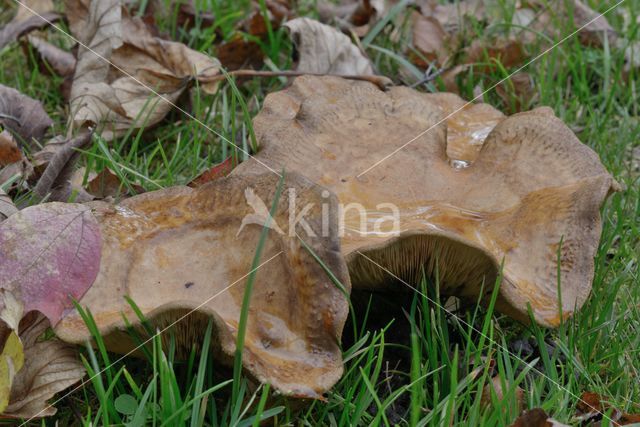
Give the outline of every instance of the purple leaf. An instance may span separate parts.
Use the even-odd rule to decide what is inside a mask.
[[[56,203],[47,203],[27,208],[16,213],[0,224],[0,289],[11,291],[24,304],[24,313],[35,309],[47,316],[54,327],[66,309],[72,307],[72,299],[80,299],[95,280],[99,269],[101,250],[101,236],[99,226],[89,207],[78,204]],[[4,305],[4,301],[0,300],[0,311]]]

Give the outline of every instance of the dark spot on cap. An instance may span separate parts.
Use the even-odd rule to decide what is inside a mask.
[[[193,286],[194,284],[194,282],[188,282],[184,284],[184,287],[188,289],[189,288]]]

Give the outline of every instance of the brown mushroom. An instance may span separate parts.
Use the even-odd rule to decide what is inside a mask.
[[[132,349],[134,344],[122,330],[125,326],[122,313],[135,325],[140,323],[123,296],[130,296],[148,319],[161,329],[180,319],[172,328],[180,346],[187,351],[200,340],[210,315],[217,326],[216,350],[224,362],[232,359],[245,286],[264,221],[273,202],[279,177],[270,172],[252,177],[232,177],[222,178],[197,188],[176,187],[135,196],[115,206],[96,201],[94,210],[101,227],[103,245],[100,269],[97,279],[78,303],[91,311],[110,350],[123,353]],[[281,394],[317,398],[337,381],[343,372],[339,342],[348,307],[345,296],[301,242],[300,237],[349,290],[346,264],[340,252],[336,216],[337,200],[325,190],[295,174],[287,174],[282,193],[266,240],[251,299],[242,364],[259,381],[271,383]],[[74,310],[64,317],[55,329],[58,336],[66,341],[79,343],[89,339],[90,335],[78,312]],[[290,214],[296,219],[302,214],[305,222],[290,222]],[[182,319],[191,310],[196,311]]]
[[[503,275],[497,308],[521,321],[528,321],[527,307],[529,303],[537,323],[556,327],[561,319],[582,306],[590,292],[601,225],[599,209],[609,193],[619,187],[590,148],[585,145],[546,107],[504,118],[488,105],[472,105],[439,123],[464,103],[450,94],[425,94],[400,86],[385,92],[369,83],[307,76],[298,78],[289,89],[269,95],[254,125],[262,149],[256,159],[273,168],[297,171],[335,192],[343,208],[342,250],[347,259],[353,288],[379,289],[394,283],[392,274],[413,285],[425,274],[439,278],[442,293],[474,300],[491,290],[503,263]],[[262,168],[254,159],[239,166],[232,174],[249,176]],[[473,136],[483,122],[491,127],[479,133],[486,135],[481,145]],[[371,169],[374,163],[405,144],[403,148]],[[363,213],[351,208],[361,204]]]

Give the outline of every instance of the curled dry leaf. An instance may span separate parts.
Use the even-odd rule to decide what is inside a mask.
[[[612,421],[611,425],[616,426],[635,424],[640,423],[640,414],[628,414],[614,407],[603,397],[600,394],[592,392],[584,392],[580,398],[576,405],[576,417],[583,425],[587,424],[594,427],[600,427],[603,417],[603,413],[607,414],[608,418]]]
[[[2,28],[0,30],[0,49],[15,41],[23,35],[35,30],[49,26],[50,23],[57,22],[62,17],[58,14],[52,12],[42,13],[42,17],[33,15],[26,19],[21,21],[16,21],[15,19]]]
[[[515,74],[514,74],[507,79],[496,86],[495,90],[509,110],[513,112],[520,112],[529,108],[532,104],[537,95],[532,76],[524,72],[520,72]]]
[[[543,409],[539,408],[534,408],[529,410],[524,411],[514,422],[510,427],[570,427],[549,417],[547,413]]]
[[[232,157],[229,157],[222,162],[212,167],[198,176],[189,183],[188,186],[193,187],[198,187],[222,177],[227,176],[233,169],[236,165],[236,163]]]
[[[529,303],[536,321],[543,325],[556,326],[561,322],[557,284],[561,282],[563,319],[582,306],[590,292],[596,251],[601,230],[600,207],[609,193],[619,188],[592,150],[585,145],[546,107],[504,118],[488,133],[479,150],[473,125],[469,129],[470,149],[450,150],[447,136],[450,120],[444,121],[443,97],[454,95],[424,94],[401,86],[384,93],[372,84],[331,77],[299,77],[289,89],[269,95],[253,126],[263,149],[252,159],[239,165],[230,176],[254,174],[263,167],[257,160],[276,170],[296,171],[335,192],[343,206],[362,206],[343,213],[342,250],[348,262],[353,287],[373,289],[396,289],[400,285],[376,263],[413,286],[424,274],[439,277],[441,293],[475,301],[489,291],[504,263],[497,309],[527,323]],[[453,152],[468,153],[465,162],[447,156]],[[375,162],[403,145],[392,157],[369,169]],[[491,107],[476,107],[484,114]]]
[[[549,11],[551,14],[560,13],[565,22],[572,20],[576,29],[581,29],[578,35],[580,41],[583,45],[590,46],[602,47],[604,42],[605,36],[610,43],[615,43],[617,36],[615,31],[608,22],[605,16],[589,7],[582,0],[574,0],[572,1],[558,3],[559,10]]]
[[[263,62],[263,53],[259,44],[254,41],[247,40],[241,36],[237,37],[216,47],[216,54],[222,65],[229,70],[235,70],[247,67],[259,68]]]
[[[386,0],[344,0],[336,4],[330,1],[322,0],[317,3],[319,18],[323,23],[336,24],[343,30],[352,30],[360,37],[364,36],[369,29],[371,24],[384,15],[387,9]]]
[[[374,71],[369,61],[364,55],[351,41],[348,37],[332,27],[308,18],[297,18],[283,25],[290,30],[290,35],[299,55],[298,62],[296,69],[301,72],[313,74],[374,75]]]
[[[27,39],[30,45],[35,49],[39,56],[46,64],[43,68],[43,71],[53,70],[58,76],[67,77],[73,75],[75,69],[76,61],[75,57],[71,53],[60,48],[39,37],[28,35]]]
[[[11,133],[5,129],[0,132],[0,168],[11,164],[19,161],[23,158],[22,153],[15,139]]]
[[[41,103],[23,94],[12,88],[0,84],[0,125],[11,132],[17,138],[19,142],[30,143],[32,139],[40,141],[53,122],[44,110]]]
[[[75,36],[92,50],[80,46],[73,84],[71,90],[71,116],[70,132],[77,128],[96,125],[104,126],[102,136],[108,139],[128,131],[133,127],[147,127],[158,123],[167,113],[183,92],[195,78],[200,82],[200,88],[209,93],[214,93],[218,84],[209,80],[219,74],[219,62],[180,43],[163,40],[153,36],[142,19],[130,17],[117,0],[92,1],[86,0],[66,0],[70,27]]]
[[[224,363],[231,363],[246,281],[263,226],[249,223],[240,231],[244,217],[250,217],[256,213],[245,195],[250,192],[265,205],[272,206],[279,177],[270,172],[254,177],[231,177],[221,178],[197,188],[175,187],[132,197],[115,206],[93,201],[103,237],[102,258],[97,280],[78,303],[91,311],[110,351],[126,352],[136,345],[123,330],[123,312],[133,324],[140,322],[123,296],[129,296],[139,307],[143,314],[161,329],[194,309],[193,313],[173,326],[179,351],[185,356],[193,344],[199,342],[209,316],[213,316],[217,329],[214,347]],[[243,355],[243,365],[252,376],[271,385],[285,395],[318,398],[338,380],[342,372],[342,359],[338,344],[348,308],[345,297],[294,233],[299,234],[325,264],[348,289],[349,281],[343,256],[340,252],[337,225],[337,201],[318,186],[295,174],[287,174],[273,220],[275,225],[269,230],[253,289]],[[56,332],[64,341],[80,343],[91,336],[77,311],[73,311],[57,325]],[[302,215],[304,221],[294,221]]]
[[[0,222],[4,221],[4,220],[18,211],[14,204],[12,200],[1,187],[0,190]]]
[[[265,20],[260,1],[252,1],[253,13],[241,23],[241,27],[250,35],[262,38],[268,35],[267,19],[269,21],[273,30],[278,29],[284,20],[289,20],[293,18],[288,0],[264,0],[264,6],[266,6],[267,16]]]
[[[110,169],[105,168],[88,181],[86,187],[86,191],[95,198],[102,199],[110,197],[117,197],[125,193],[126,193],[126,188],[119,176]],[[133,190],[137,193],[143,193],[145,189],[135,184]]]
[[[201,28],[207,28],[212,26],[215,21],[215,16],[211,12],[200,10],[195,5],[193,0],[188,0],[186,1],[173,2],[178,4],[172,4],[170,8],[172,11],[177,9],[176,24],[180,27],[190,30],[194,28],[198,23]]]
[[[55,414],[56,409],[48,405],[47,401],[57,393],[69,387],[79,381],[86,374],[83,366],[78,359],[76,351],[73,347],[54,338],[45,340],[40,339],[50,324],[46,317],[38,313],[30,313],[21,321],[19,335],[23,349],[24,362],[22,368],[17,371],[11,389],[9,402],[2,412],[2,417],[22,418],[43,417]]]
[[[8,405],[11,397],[11,390],[16,378],[16,373],[20,371],[24,364],[24,349],[21,341],[16,332],[12,331],[6,331],[4,335],[6,336],[3,345],[3,349],[0,355],[0,414],[4,412]]]
[[[74,170],[74,166],[80,150],[90,143],[92,136],[91,132],[85,132],[57,147],[58,148],[49,160],[45,169],[33,190],[33,195],[39,200],[43,200],[46,196],[48,201],[61,201],[65,202],[74,196],[70,181]],[[75,194],[75,201],[81,202],[91,200],[85,193]]]
[[[52,325],[56,325],[64,312],[72,306],[72,298],[79,299],[92,284],[97,274],[100,261],[100,234],[98,225],[89,208],[79,204],[47,203],[26,208],[12,215],[0,224],[0,288],[6,293],[12,293],[24,308],[24,312],[39,311],[47,317]],[[6,298],[0,301],[0,312],[7,307]]]
[[[498,402],[502,402],[505,398],[505,393],[515,393],[515,409],[516,413],[520,413],[525,402],[524,390],[518,386],[514,387],[513,391],[509,390],[514,386],[511,385],[498,375],[495,375],[483,388],[481,398],[481,404],[486,407],[490,407],[493,403],[494,399]],[[506,409],[503,405],[503,410]]]
[[[465,49],[465,63],[470,64],[475,64],[475,71],[480,72],[485,72],[496,66],[490,60],[499,61],[504,67],[511,67],[516,66],[524,62],[528,55],[527,54],[524,46],[520,40],[501,37],[492,39],[487,40],[485,39],[474,40],[469,47]]]
[[[20,0],[16,14],[13,21],[22,22],[28,20],[36,14],[43,14],[53,12],[55,9],[54,5],[53,0]]]
[[[85,167],[74,170],[70,182],[71,192],[75,194],[81,194],[87,201],[92,200],[112,199],[120,198],[145,192],[144,188],[137,184],[130,183],[129,186],[125,185],[119,176],[113,170],[106,168],[98,173],[92,171],[88,173]]]
[[[412,43],[414,48],[419,52],[421,56],[413,55],[413,62],[417,65],[426,68],[430,62],[436,62],[443,65],[447,53],[445,49],[445,44],[447,40],[447,35],[439,22],[434,17],[426,17],[419,13],[414,11],[412,14]]]

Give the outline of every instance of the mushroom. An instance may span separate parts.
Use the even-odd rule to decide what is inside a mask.
[[[134,326],[140,327],[140,322],[124,296],[130,297],[159,331],[171,325],[183,354],[200,341],[210,315],[214,319],[217,331],[214,349],[223,362],[232,362],[245,286],[260,236],[279,183],[278,175],[268,172],[258,176],[221,178],[199,188],[175,187],[144,194],[127,199],[115,206],[104,202],[91,202],[102,233],[102,255],[98,277],[78,303],[90,310],[110,351],[126,353],[136,346],[124,329],[123,313]],[[347,268],[339,247],[336,199],[325,190],[296,174],[287,174],[274,216],[270,224],[251,297],[243,356],[245,370],[259,381],[269,383],[282,394],[301,397],[318,398],[340,378],[343,369],[339,341],[348,310],[345,292],[350,291]],[[80,343],[92,338],[79,313],[74,310],[66,314],[54,330],[58,336],[67,342]],[[323,269],[328,267],[346,288],[340,290]],[[303,219],[297,222],[290,222],[290,217]],[[316,255],[326,266],[317,263]]]
[[[272,168],[296,171],[336,193],[341,205],[341,247],[348,264],[353,289],[390,289],[402,281],[414,286],[423,275],[438,277],[442,294],[454,295],[463,299],[484,301],[502,271],[497,310],[528,323],[528,304],[538,324],[554,327],[582,306],[590,292],[601,225],[599,210],[608,194],[619,187],[590,148],[580,142],[569,128],[546,107],[506,117],[487,105],[470,105],[457,112],[465,103],[453,94],[424,94],[405,87],[396,87],[386,92],[369,83],[343,80],[338,77],[298,77],[290,88],[267,96],[262,112],[255,118],[254,127],[262,149],[255,158],[242,164],[232,172],[235,176],[255,174],[264,164]]]

